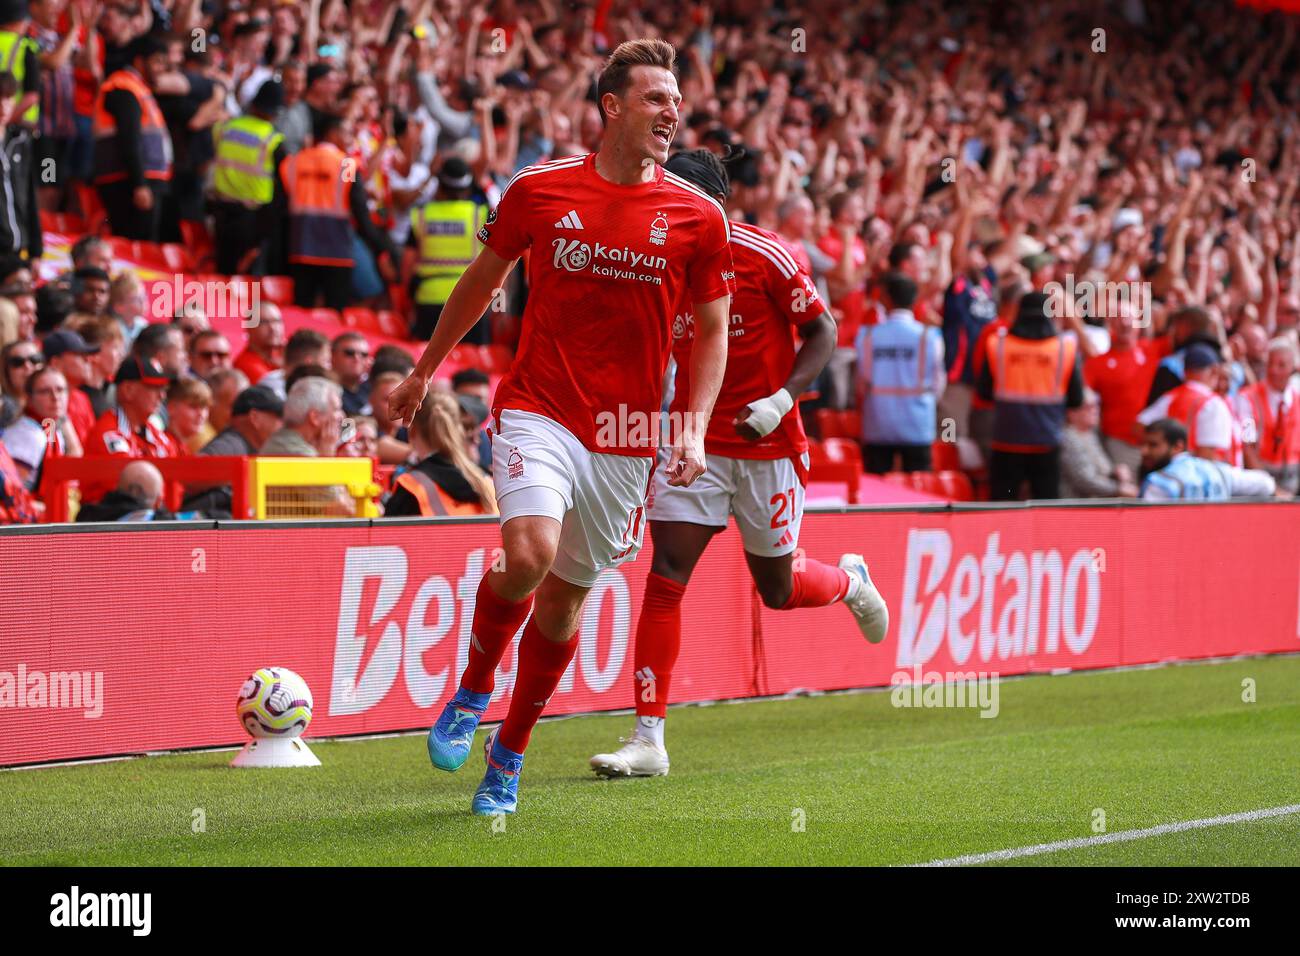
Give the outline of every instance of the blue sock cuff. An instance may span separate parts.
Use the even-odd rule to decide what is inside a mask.
[[[504,747],[498,740],[494,740],[491,750],[491,755],[494,762],[508,769],[522,767],[523,755]]]

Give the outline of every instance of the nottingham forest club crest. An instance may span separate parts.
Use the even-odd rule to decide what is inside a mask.
[[[649,239],[650,244],[662,246],[666,243],[668,223],[663,213],[659,212],[651,224]]]

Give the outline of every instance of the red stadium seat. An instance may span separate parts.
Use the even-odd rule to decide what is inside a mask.
[[[819,432],[819,437],[823,439],[834,438],[845,438],[857,441],[861,436],[861,415],[859,411],[849,410],[819,409],[814,416]]]
[[[959,457],[956,443],[937,440],[932,445],[932,471],[955,471],[960,469]]]
[[[107,214],[99,199],[97,192],[93,187],[86,183],[74,182],[73,186],[81,211],[86,233],[100,234],[106,232],[107,226]]]
[[[346,307],[340,315],[340,322],[347,328],[365,332],[378,332],[379,328],[377,318],[371,309],[364,307]]]
[[[108,241],[113,255],[116,258],[132,261],[136,261],[136,248],[137,244],[135,240],[119,236],[111,236]]]
[[[87,231],[86,221],[79,215],[69,212],[53,212],[46,210],[40,210],[41,230],[56,232],[71,236],[78,236]]]
[[[936,495],[954,501],[974,501],[974,493],[970,480],[965,474],[959,471],[942,471],[938,472],[888,472],[882,476],[884,480],[922,492]]]
[[[312,321],[331,324],[341,324],[341,320],[339,314],[333,309],[325,307],[317,307],[308,310],[308,316]]]
[[[840,438],[832,438],[821,442],[810,440],[810,466],[809,481],[845,482],[848,502],[853,504],[858,502],[860,481],[863,472],[860,449],[855,442]]]
[[[184,245],[189,250],[192,261],[196,269],[215,266],[213,240],[203,223],[186,220],[180,220],[180,228]]]
[[[479,347],[475,345],[463,343],[454,347],[448,357],[449,361],[460,368],[480,368],[483,360]]]
[[[266,300],[282,306],[293,305],[293,281],[291,277],[283,276],[262,276],[260,295]]]
[[[411,336],[409,327],[402,315],[392,310],[380,310],[376,314],[379,330],[384,335],[401,340],[409,340]]]
[[[177,273],[191,272],[195,264],[191,259],[187,249],[180,243],[166,243],[161,246],[161,251],[164,262],[168,270]]]

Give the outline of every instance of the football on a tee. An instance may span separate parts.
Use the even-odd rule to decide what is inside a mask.
[[[257,670],[244,683],[240,690],[237,702],[237,716],[248,733],[255,737],[297,737],[305,731],[311,720],[313,703],[311,693],[305,681],[297,673],[282,667],[268,667]]]

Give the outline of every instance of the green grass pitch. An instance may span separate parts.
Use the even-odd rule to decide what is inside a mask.
[[[520,812],[498,826],[467,811],[483,767],[478,747],[462,771],[451,776],[430,767],[422,736],[312,744],[324,766],[299,770],[232,770],[230,752],[212,752],[0,773],[0,863],[12,865],[521,864],[906,864],[1093,835],[1100,810],[1108,833],[1300,803],[1300,655],[1010,680],[1000,684],[1000,716],[982,719],[976,710],[895,708],[886,691],[672,709],[666,735],[674,769],[666,778],[601,782],[586,768],[589,754],[614,747],[632,723],[626,714],[544,722],[534,734],[520,787]],[[1047,854],[1013,861],[1025,865],[1300,865],[1300,815],[1290,815]],[[1253,681],[1255,702],[1242,701],[1245,679]]]

